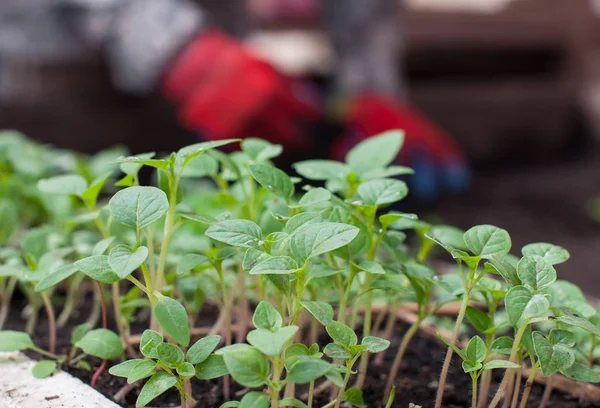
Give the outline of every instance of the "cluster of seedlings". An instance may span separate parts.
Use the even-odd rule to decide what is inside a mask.
[[[537,371],[547,377],[562,375],[583,382],[600,382],[600,372],[594,365],[600,339],[600,317],[577,286],[557,278],[555,267],[570,258],[566,249],[544,242],[524,246],[519,257],[510,254],[512,240],[504,229],[482,224],[465,231],[428,223],[411,214],[389,209],[408,195],[407,185],[397,177],[413,172],[408,168],[392,164],[403,144],[402,132],[389,132],[369,139],[350,150],[344,162],[312,160],[295,163],[294,170],[300,177],[290,176],[272,164],[283,148],[260,139],[226,140],[194,144],[162,158],[151,153],[128,156],[112,149],[90,158],[38,145],[11,131],[0,135],[0,326],[4,323],[17,287],[27,299],[25,332],[0,330],[0,351],[32,350],[43,357],[32,370],[37,379],[49,376],[58,369],[74,366],[95,370],[92,386],[102,371],[125,378],[129,384],[144,382],[135,405],[141,408],[172,387],[180,393],[182,407],[194,407],[190,379],[211,380],[222,377],[223,394],[230,399],[232,380],[246,390],[238,401],[226,401],[221,408],[316,407],[316,393],[329,397],[324,407],[365,406],[362,389],[369,371],[384,357],[400,306],[414,305],[416,317],[397,347],[380,406],[391,408],[403,356],[422,323],[448,302],[460,305],[450,337],[439,336],[449,348],[440,374],[435,408],[442,406],[449,365],[454,353],[460,357],[465,374],[472,380],[472,407],[525,407]],[[94,293],[87,322],[74,328],[71,347],[64,355],[57,352],[56,334],[82,305],[81,287],[93,285]],[[452,273],[438,274],[429,263],[433,249],[445,249],[458,265]],[[43,308],[49,324],[48,350],[36,346],[30,335]],[[220,308],[212,328],[195,327],[206,304]],[[463,343],[459,338],[465,317],[475,335]],[[152,170],[152,186],[140,186],[142,168]],[[132,322],[145,322],[147,329],[140,335],[131,333]],[[493,384],[491,370],[503,370],[501,383]],[[92,368],[87,355],[102,359],[101,366]],[[241,149],[228,154],[216,148],[226,146],[231,150],[240,143]],[[389,327],[380,331],[387,315]],[[524,372],[529,380],[521,387]]]

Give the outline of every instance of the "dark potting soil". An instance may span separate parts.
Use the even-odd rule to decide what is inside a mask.
[[[397,391],[393,408],[407,408],[411,402],[430,408],[434,402],[438,379],[446,350],[438,340],[425,333],[418,333],[412,341],[407,350],[396,383]],[[380,408],[388,372],[403,334],[408,328],[406,324],[399,322],[392,338],[392,345],[386,352],[384,363],[380,366],[371,363],[363,391],[366,405],[371,408]],[[450,368],[443,406],[448,408],[469,407],[471,386],[470,377],[463,373],[460,360],[455,356]],[[222,379],[203,381],[192,379],[193,396],[198,403],[197,408],[218,408],[225,400],[223,394]],[[100,376],[95,387],[98,391],[110,398],[126,384],[126,379],[111,376],[106,369]],[[584,402],[555,390],[552,395],[548,408],[600,407],[599,403]],[[87,316],[82,312],[80,317],[74,316],[69,326],[59,330],[57,341],[57,354],[67,354],[70,344],[71,330]],[[37,345],[44,348],[48,346],[48,328],[45,316],[42,312],[33,337]],[[94,371],[100,364],[100,360],[91,357],[88,361],[94,369],[66,368],[68,372],[89,384]],[[175,391],[168,391],[152,402],[151,407],[169,407],[179,405],[179,394]],[[19,314],[21,308],[14,304],[4,329],[23,330],[25,323]],[[544,390],[543,386],[535,384],[531,392],[528,407],[538,407]],[[215,308],[207,307],[202,313],[198,320],[200,324],[212,322],[217,314]],[[123,403],[124,407],[134,407],[136,398],[142,384],[136,384]],[[241,399],[242,388],[233,383],[231,390],[231,399]],[[329,390],[315,399],[315,406],[321,406],[328,402]],[[494,383],[499,384],[502,374],[501,370],[497,370]],[[142,332],[142,324],[137,330],[134,324],[132,332]],[[305,388],[299,387],[296,395],[302,395]],[[27,353],[34,358],[39,357],[34,353]],[[493,386],[490,394],[496,391]]]

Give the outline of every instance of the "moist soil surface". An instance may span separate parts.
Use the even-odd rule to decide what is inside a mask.
[[[432,407],[434,402],[438,378],[446,351],[440,342],[428,334],[420,332],[413,339],[406,352],[396,383],[397,391],[393,408],[407,408],[411,402],[425,407]],[[382,408],[383,389],[385,385],[390,367],[403,334],[409,326],[398,321],[392,339],[392,345],[386,352],[384,363],[380,366],[370,365],[366,383],[363,388],[366,405],[370,408]],[[448,408],[469,407],[471,386],[470,377],[463,373],[460,360],[455,356],[451,364],[443,406]],[[218,408],[225,400],[223,394],[222,379],[203,381],[192,379],[193,396],[198,403],[197,408]],[[127,383],[124,378],[114,377],[106,370],[100,375],[95,388],[110,399]],[[569,395],[554,390],[548,408],[600,407],[600,403],[581,402]],[[70,343],[70,335],[74,327],[84,321],[87,313],[81,312],[70,320],[69,326],[59,330],[57,341],[57,354],[67,354]],[[23,303],[14,302],[4,329],[23,330],[26,322],[19,316]],[[42,311],[33,337],[35,344],[45,349],[48,344],[48,331],[46,318]],[[89,384],[95,370],[100,364],[100,359],[90,358],[91,370],[68,367],[67,371]],[[175,391],[169,391],[162,395],[151,403],[150,407],[169,407],[179,405],[179,394]],[[533,387],[527,407],[539,407],[544,387],[537,384]],[[206,307],[197,321],[198,325],[214,321],[218,313],[214,308]],[[125,407],[134,407],[141,384],[136,385],[121,404]],[[246,390],[234,384],[231,389],[231,400],[239,400]],[[329,390],[315,399],[315,407],[321,407],[328,402]],[[501,379],[501,372],[497,371],[491,396]],[[296,395],[302,397],[306,389],[299,387]],[[132,332],[141,332],[144,328],[132,326]],[[39,357],[34,353],[28,353],[33,358]],[[324,336],[322,346],[326,340]]]

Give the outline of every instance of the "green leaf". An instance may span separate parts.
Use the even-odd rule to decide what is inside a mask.
[[[358,342],[357,336],[351,328],[337,321],[334,321],[326,326],[326,330],[330,337],[337,343],[346,346],[352,346],[357,344]]]
[[[511,260],[513,258],[511,255],[496,255],[491,257],[488,264],[496,270],[499,275],[501,275],[504,280],[512,286],[516,286],[521,284],[520,278],[518,277],[516,268],[517,264],[515,261],[514,266]]]
[[[164,329],[165,333],[178,343],[186,347],[189,345],[190,339],[190,333],[186,310],[178,301],[166,296],[161,296],[154,308],[153,313],[161,327]]]
[[[385,339],[373,336],[367,336],[362,339],[361,344],[366,345],[365,351],[372,353],[378,353],[383,351],[390,347],[390,341]]]
[[[144,161],[152,159],[156,154],[153,152],[146,153],[142,153],[135,156],[130,156],[128,157],[122,156],[117,159],[118,164],[119,162],[119,167],[122,172],[129,176],[136,176],[144,165]]]
[[[124,279],[140,267],[144,263],[148,256],[148,248],[144,246],[140,246],[134,252],[128,245],[118,245],[111,250],[108,258],[108,262],[112,270],[122,279]]]
[[[69,175],[63,175],[39,180],[36,187],[42,192],[47,194],[70,195],[81,196],[88,186],[86,181],[82,176],[71,174]]]
[[[41,292],[46,290],[67,279],[79,270],[73,265],[64,265],[46,275],[35,287],[35,292]]]
[[[468,305],[466,312],[466,316],[470,323],[476,330],[480,332],[484,332],[493,326],[493,323],[489,317],[486,313],[478,309]]]
[[[215,141],[203,142],[194,144],[181,148],[177,153],[177,160],[181,163],[181,167],[185,168],[190,161],[199,155],[204,153],[212,149],[240,141],[240,139],[225,139]]]
[[[600,337],[600,327],[599,327],[592,323],[588,320],[580,317],[568,315],[561,316],[557,317],[556,316],[556,320],[565,324],[581,328],[593,334],[598,337]]]
[[[506,295],[505,301],[510,325],[516,328],[520,327],[526,319],[542,316],[546,314],[549,308],[549,301],[542,294],[532,294],[528,289],[523,286],[514,286]]]
[[[312,301],[304,300],[306,301],[301,301],[301,305],[312,314],[313,317],[319,321],[322,325],[326,326],[333,321],[334,313],[332,306],[327,303],[319,301]]]
[[[169,203],[166,194],[161,190],[155,187],[139,186],[132,186],[119,191],[109,200],[109,208],[112,215],[117,221],[132,228],[141,229],[146,227],[158,221],[169,209]]]
[[[343,359],[345,360],[351,358],[352,356],[348,350],[344,347],[334,343],[330,343],[325,346],[323,351],[327,356],[333,359]]]
[[[83,350],[87,354],[97,357],[104,360],[110,360],[123,355],[124,351],[121,341],[118,335],[107,329],[96,329],[87,332],[75,345]]]
[[[533,343],[536,355],[537,355],[540,363],[542,372],[546,377],[571,366],[575,361],[575,356],[573,351],[569,348],[561,344],[552,345],[542,333],[535,331],[533,334]]]
[[[131,359],[133,360],[128,360],[114,366],[109,369],[109,373],[114,376],[122,377],[127,378],[129,374],[133,369],[139,362],[147,361],[149,360],[137,359]]]
[[[89,324],[86,322],[75,327],[75,328],[72,333],[71,338],[71,344],[73,345],[83,338],[83,337],[90,329]]]
[[[288,397],[281,400],[280,399],[279,406],[282,407],[303,408],[309,408],[306,404],[301,401],[297,399],[292,397]]]
[[[331,363],[321,360],[306,359],[308,360],[301,360],[294,364],[292,368],[285,379],[289,382],[297,384],[306,384],[323,376],[331,369]]]
[[[305,178],[311,180],[317,180],[322,181],[332,179],[345,179],[349,172],[349,168],[344,164],[339,162],[327,160],[308,160],[298,162],[292,165],[296,171],[296,172]]]
[[[269,408],[269,397],[261,392],[257,391],[252,391],[245,395],[240,402],[239,408]]]
[[[338,387],[342,387],[344,383],[342,376],[339,370],[333,368],[325,375],[328,380]]]
[[[285,172],[270,165],[264,164],[251,164],[249,167],[249,171],[256,181],[274,194],[286,200],[290,199],[294,193],[294,186],[289,176]]]
[[[198,254],[186,254],[177,265],[176,271],[178,275],[182,275],[196,268],[201,265],[208,264],[208,259],[206,256]]]
[[[226,364],[222,355],[213,355],[215,354],[209,356],[206,360],[196,365],[196,377],[201,380],[207,380],[221,377],[225,375],[229,374]]]
[[[473,336],[470,340],[465,350],[465,354],[468,360],[475,362],[480,363],[484,361],[487,353],[487,349],[484,341],[478,336]]]
[[[497,354],[506,355],[510,355],[512,350],[514,340],[510,337],[506,336],[502,336],[494,340],[491,347],[491,351]]]
[[[262,261],[256,264],[250,271],[250,275],[261,274],[289,274],[293,273],[298,269],[298,265],[296,261],[292,258],[285,256],[276,256],[272,257],[269,257]]]
[[[462,368],[465,373],[469,373],[474,372],[480,370],[483,366],[481,362],[476,362],[469,360],[464,360],[462,363]]]
[[[560,370],[561,373],[566,376],[577,381],[596,383],[600,382],[600,374],[584,365],[576,361],[573,365],[567,368]]]
[[[189,378],[193,377],[195,374],[195,366],[188,362],[185,362],[176,368],[178,375],[182,377]]]
[[[549,286],[555,281],[557,277],[556,271],[552,265],[541,257],[536,255],[528,255],[520,260],[517,266],[517,273],[524,286],[533,292],[544,289]]]
[[[361,232],[359,228],[347,224],[328,222],[321,222],[317,223],[309,223],[297,229],[292,236],[290,242],[290,248],[295,257],[303,262],[312,257],[329,252],[346,245],[352,241]]]
[[[17,230],[19,218],[19,214],[16,205],[10,201],[6,199],[0,199],[0,214],[3,214],[0,218],[0,245],[4,244],[15,232]]]
[[[380,206],[393,203],[402,200],[408,193],[408,189],[406,185],[403,181],[392,179],[374,179],[363,183],[358,187],[356,199],[351,201],[354,205]]]
[[[251,159],[255,161],[260,162],[268,160],[274,158],[278,156],[282,153],[283,149],[282,145],[277,144],[273,144],[265,140],[260,139],[256,138],[245,138],[241,143],[242,151]]]
[[[385,167],[392,163],[396,158],[404,140],[404,132],[397,130],[393,130],[366,139],[351,149],[346,156],[346,163],[355,171],[360,175],[372,169]]]
[[[181,364],[184,360],[184,354],[182,350],[178,347],[172,344],[168,343],[162,343],[157,346],[156,350],[159,360],[170,368],[175,368]]]
[[[205,361],[216,348],[219,344],[221,340],[221,336],[217,335],[211,335],[203,338],[199,340],[191,346],[187,352],[186,359],[189,363],[194,364],[194,365]]]
[[[158,356],[157,349],[158,345],[162,344],[164,340],[161,334],[155,331],[147,329],[142,334],[140,345],[140,351],[143,355],[147,357],[156,359]]]
[[[541,257],[547,262],[552,265],[560,264],[565,262],[571,257],[568,251],[561,247],[549,243],[541,242],[539,243],[534,243],[526,245],[522,248],[522,252],[523,256],[532,256],[536,255]]]
[[[127,377],[127,383],[130,384],[135,382],[141,379],[149,377],[154,374],[155,369],[157,365],[155,361],[151,360],[141,360],[131,369]]]
[[[177,379],[176,377],[165,372],[157,372],[145,383],[136,401],[136,408],[141,408],[146,406],[154,399],[173,387],[177,384]]]
[[[292,208],[296,208],[309,207],[309,206],[328,201],[331,199],[331,193],[327,190],[321,187],[313,188],[315,187],[311,188],[302,196],[297,205],[289,206]]]
[[[269,361],[260,351],[254,348],[227,351],[223,357],[228,370],[234,379],[242,386],[252,388],[261,386],[268,380],[270,369]]]
[[[569,347],[575,346],[576,339],[574,334],[570,331],[562,329],[552,329],[549,334],[548,338],[551,344],[555,345],[556,344],[560,344]]]
[[[52,375],[56,369],[57,365],[57,362],[52,360],[41,360],[36,363],[32,369],[32,373],[33,377],[39,379],[43,379],[48,377]]]
[[[273,332],[275,332],[282,328],[283,320],[279,312],[269,303],[265,301],[261,301],[256,308],[253,317],[253,323],[257,329],[261,329]]]
[[[76,269],[82,272],[91,278],[102,283],[109,284],[119,281],[120,277],[113,271],[109,264],[108,259],[109,257],[105,255],[98,255],[85,258],[78,261],[73,264]]]
[[[437,334],[439,339],[455,352],[462,360],[467,360],[467,358],[465,352],[452,343],[450,341],[446,339],[438,332]]]
[[[484,371],[501,368],[504,369],[514,369],[522,367],[518,364],[511,362],[507,360],[491,360],[486,363],[483,367]]]
[[[104,255],[107,250],[115,239],[115,237],[111,236],[96,243],[93,248],[92,251],[92,255]]]
[[[280,355],[287,342],[292,339],[298,330],[298,326],[286,326],[274,332],[262,329],[256,329],[249,332],[247,336],[247,341],[263,353],[272,357]]]
[[[478,225],[466,231],[463,238],[468,249],[474,254],[480,256],[485,259],[489,259],[493,256],[506,254],[510,251],[511,245],[511,240],[507,231],[491,225]]]
[[[260,227],[250,220],[237,219],[235,220],[225,220],[211,225],[207,230],[205,235],[217,241],[226,243],[232,246],[251,248],[258,245],[262,238],[262,233]]]
[[[290,218],[286,223],[284,230],[285,233],[291,234],[299,228],[308,223],[314,222],[318,222],[322,221],[322,217],[320,213],[316,212],[302,212]]]
[[[364,404],[363,391],[355,387],[353,387],[346,390],[343,395],[342,400],[351,404],[356,407],[363,408],[368,407]]]
[[[224,403],[219,406],[219,408],[238,408],[240,404],[240,402],[236,401],[229,401],[225,403]]]
[[[379,220],[382,226],[382,228],[387,229],[391,225],[397,221],[402,219],[417,220],[418,216],[414,214],[393,212],[379,216]]]
[[[365,260],[365,261],[360,262],[360,264],[354,264],[357,268],[363,271],[373,274],[383,275],[386,273],[385,270],[379,263],[372,261]]]
[[[84,201],[89,208],[95,208],[96,202],[99,195],[103,187],[110,176],[111,176],[112,172],[108,172],[93,180],[89,186],[81,195],[82,200]]]

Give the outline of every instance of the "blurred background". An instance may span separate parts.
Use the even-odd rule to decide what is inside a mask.
[[[594,221],[594,199],[600,189],[600,1],[586,0],[406,0],[398,14],[398,36],[402,32],[403,71],[412,103],[453,137],[471,163],[472,177],[469,188],[459,193],[442,193],[435,202],[413,209],[420,214],[428,213],[444,222],[464,228],[483,222],[506,228],[513,237],[515,249],[529,242],[546,241],[567,247],[573,259],[559,270],[561,278],[573,280],[591,293],[600,296],[600,215]],[[91,153],[117,144],[128,146],[131,152],[170,151],[195,140],[194,133],[182,128],[171,105],[156,95],[136,96],[119,91],[112,83],[103,53],[78,37],[66,34],[53,12],[54,0],[1,0],[0,5],[0,129],[16,129],[37,140],[60,147]],[[223,26],[234,32],[245,23],[253,27],[245,41],[278,69],[292,77],[310,80],[318,87],[328,87],[337,57],[315,9],[315,0],[289,0],[286,7],[277,8],[275,0],[248,0],[249,15],[235,16],[227,0],[197,0]],[[118,0],[80,0],[85,3],[113,3]]]

